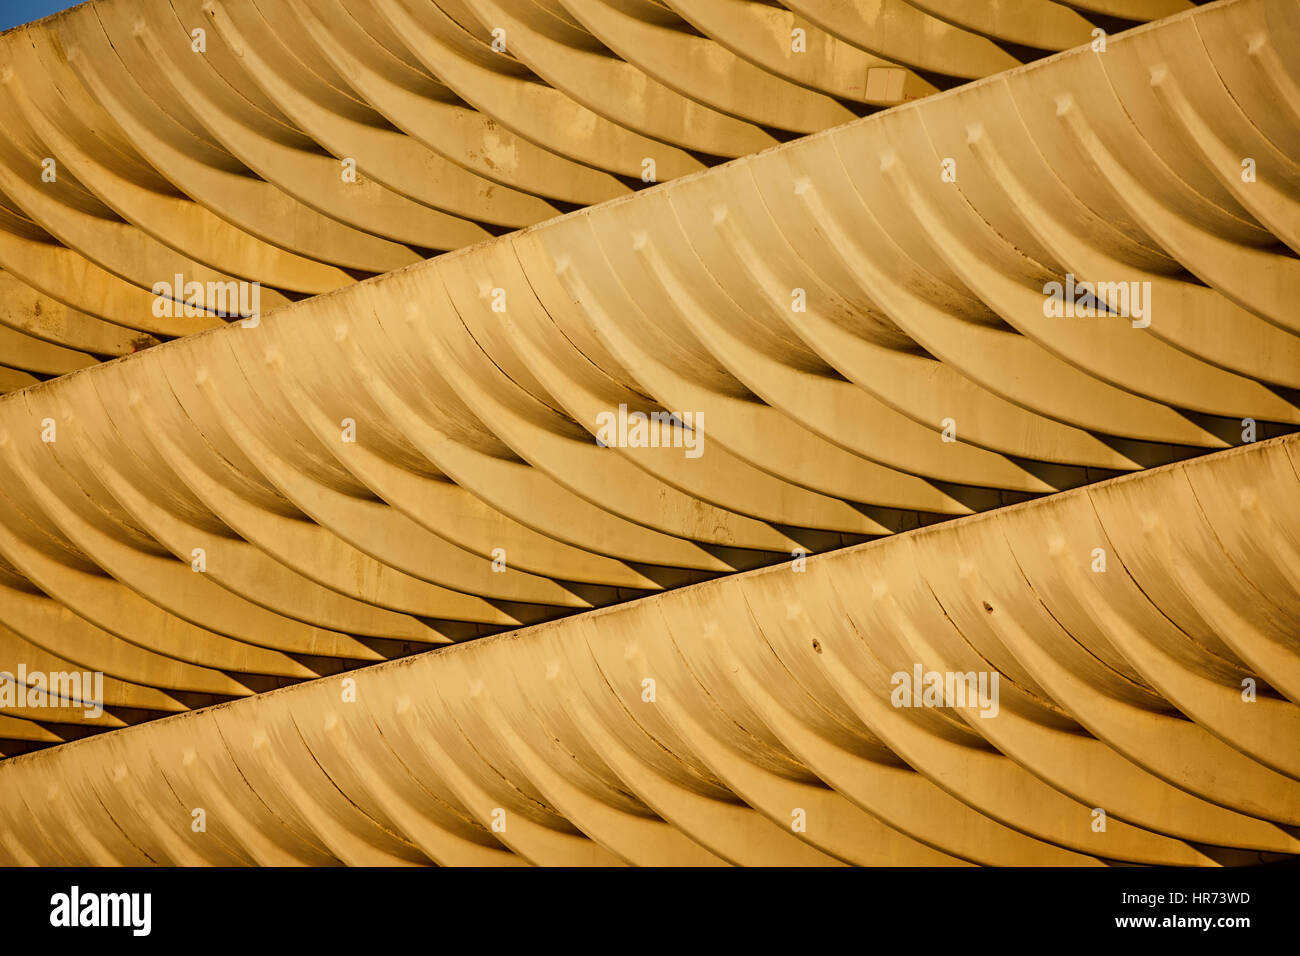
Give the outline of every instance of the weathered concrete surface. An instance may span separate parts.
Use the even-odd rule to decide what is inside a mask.
[[[210,301],[196,316],[155,315],[154,285],[180,276],[199,283],[258,282],[264,311],[499,234],[717,164],[1058,50],[1091,42],[1098,24],[1112,30],[1191,7],[1185,0],[1090,2],[1063,6],[1043,0],[972,4],[889,0],[797,0],[785,8],[751,0],[446,0],[101,0],[0,36],[0,327],[0,393],[223,322]]]
[[[1296,260],[1281,250],[1297,210],[1294,167],[1280,148],[1300,127],[1254,109],[1261,92],[1287,90],[1287,63],[1273,55],[1300,33],[1296,7],[1269,0],[1246,0],[1204,8],[1111,41],[1104,55],[1086,49],[828,131],[728,165],[275,311],[254,327],[235,323],[0,398],[0,669],[39,651],[117,681],[127,723],[645,594],[982,510],[1295,427],[1299,370]],[[1048,317],[1044,288],[1069,276],[1142,288],[1142,316]],[[600,447],[601,420],[623,408],[682,417],[645,428],[658,447]],[[99,728],[21,716],[0,727],[0,754]],[[1237,154],[1257,158],[1257,180],[1242,179]],[[955,160],[956,181],[944,181],[942,158]]]
[[[605,1],[360,4],[174,0],[173,19],[211,24],[203,69],[169,69],[187,51],[140,17],[153,0],[107,0],[0,43],[0,105],[15,132],[0,143],[1,348],[23,360],[1,370],[0,448],[0,669],[103,671],[103,714],[80,698],[0,712],[0,757],[79,739],[0,763],[0,856],[11,862],[1063,863],[1248,863],[1298,849],[1296,440],[1256,444],[1300,419],[1298,102],[1300,6],[1283,0],[1224,2],[727,163],[706,165],[842,119],[842,73],[784,73],[760,56],[785,13],[742,0],[681,5],[710,38],[723,20],[744,25],[728,45],[676,29],[667,5]],[[789,4],[843,42],[900,43],[924,19],[933,42],[896,56],[919,70],[940,54],[959,78],[1004,70],[1010,42],[1047,50],[1079,31],[1078,9],[1020,3]],[[149,280],[269,277],[260,322],[154,315]],[[891,707],[891,678],[913,672],[999,674],[997,710]],[[651,142],[666,184],[634,195],[625,180]],[[41,184],[37,154],[56,141],[78,173]],[[1106,315],[1060,315],[1080,282],[1096,283]],[[519,633],[376,668],[352,668],[511,628]],[[629,445],[606,422],[628,413],[662,416]],[[338,157],[356,147],[363,180],[338,193]],[[496,239],[490,234],[611,196],[611,201]],[[509,58],[485,47],[494,22],[508,23]],[[527,149],[474,151],[502,129]],[[782,566],[655,596],[655,592],[780,562]],[[1243,443],[1248,447],[1145,473],[1142,469]],[[197,333],[106,365],[92,361]],[[195,807],[213,820],[204,834],[188,829]]]
[[[1300,596],[1300,439],[1288,436],[807,559],[807,563],[747,572],[645,599],[352,672],[353,691],[335,676],[0,762],[0,860],[13,864],[438,864],[1093,865],[1109,861],[1187,865],[1244,864],[1300,851],[1300,648],[1296,628]],[[995,706],[894,707],[898,677],[915,671],[999,673]],[[1105,571],[1096,572],[1095,547],[1106,551]]]

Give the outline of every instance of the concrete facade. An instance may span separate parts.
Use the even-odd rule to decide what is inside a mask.
[[[863,864],[1244,865],[1296,854],[1300,811],[1300,525],[1297,520],[1300,252],[1300,6],[1287,0],[996,4],[787,2],[296,0],[103,0],[3,37],[0,92],[9,132],[0,148],[0,360],[16,376],[0,402],[0,672],[100,673],[102,696],[0,709],[0,859],[15,863]],[[186,307],[189,281],[231,290],[224,317]]]

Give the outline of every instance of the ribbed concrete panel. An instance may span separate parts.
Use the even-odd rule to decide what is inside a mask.
[[[1081,0],[835,0],[102,0],[0,37],[0,755],[0,864],[882,865],[1250,865],[1300,856],[1300,311],[1300,4],[1292,0]]]
[[[893,0],[793,0],[784,7],[750,0],[163,0],[102,0],[3,35],[0,51],[0,393],[225,322],[233,310],[184,288],[258,283],[261,312],[587,205],[621,196],[973,79],[1190,7],[1184,0],[1129,0],[1068,6],[1041,0],[979,4]],[[192,309],[158,311],[158,283]]]
[[[1195,866],[1238,865],[1300,852],[1300,693],[1296,609],[1300,604],[1300,441],[1287,437],[1186,462],[787,565],[734,576],[584,615],[356,671],[354,688],[326,679],[7,760],[0,765],[0,860],[12,864],[122,864],[767,865],[1096,865],[1115,862]],[[919,671],[989,677],[992,701],[899,707],[900,679]]]
[[[31,711],[0,724],[0,753],[11,753],[453,642],[943,521],[1289,430],[1297,420],[1296,258],[1287,252],[1297,195],[1284,145],[1300,125],[1252,106],[1270,88],[1284,104],[1287,76],[1276,56],[1300,30],[1290,4],[1237,0],[1113,39],[1104,55],[1087,49],[850,124],[642,193],[286,307],[250,326],[235,323],[0,398],[0,670],[41,654],[109,677],[110,713],[93,719]],[[1094,283],[1115,314],[1052,315],[1076,281]],[[1238,155],[1256,161],[1249,182]]]

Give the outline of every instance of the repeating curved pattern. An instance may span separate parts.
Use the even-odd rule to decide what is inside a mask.
[[[1300,521],[1300,312],[1300,15],[1296,0],[1231,0],[1183,12],[1159,0],[1086,4],[693,0],[228,0],[206,3],[118,0],[86,6],[1,42],[0,348],[43,357],[55,379],[0,395],[0,671],[102,671],[104,712],[84,698],[0,715],[0,863],[1250,864],[1300,853]],[[261,321],[154,317],[149,283],[172,276],[264,281]],[[895,676],[914,672],[998,674],[998,706],[894,707]],[[821,66],[771,53],[794,25],[838,51]],[[1019,61],[1081,42],[1079,30],[1163,20],[1007,73]],[[875,68],[907,71],[885,98],[924,99],[867,116]],[[1101,314],[1057,315],[1081,282],[1096,289]],[[633,194],[645,156],[668,182]],[[343,193],[338,160],[351,157],[363,175]],[[207,51],[190,51],[188,24],[206,23]],[[40,155],[58,155],[57,181],[40,182]],[[610,436],[640,414],[642,442]]]
[[[1300,853],[1300,641],[1300,442],[1293,435],[818,557],[801,573],[790,565],[765,569],[355,672],[354,701],[334,678],[89,739],[0,763],[0,860],[8,864],[715,865],[1095,865],[1114,862],[1213,867],[1271,860]],[[894,707],[891,672],[996,670],[1001,676],[999,709]],[[1112,556],[1104,574],[1090,567],[1093,546]],[[1257,700],[1241,696],[1245,679],[1257,682]]]
[[[109,676],[112,708],[102,717],[9,712],[0,727],[0,754],[25,749],[409,653],[1008,504],[1295,427],[1300,373],[1293,224],[1300,195],[1288,152],[1300,125],[1256,122],[1260,90],[1286,90],[1284,50],[1300,32],[1300,6],[1241,0],[1117,38],[1103,55],[1088,50],[846,125],[660,188],[291,305],[252,326],[230,325],[4,397],[0,412],[0,669],[32,652]],[[1148,328],[1120,316],[1047,318],[1042,288],[1066,275],[1150,283]],[[601,417],[621,408],[667,419],[647,426],[652,447],[601,447]],[[1237,155],[1258,157],[1259,180],[1241,184]],[[944,157],[955,160],[956,182],[941,176]]]
[[[1188,0],[1001,1],[990,5],[930,0],[794,0],[783,7],[754,0],[116,0],[88,5],[4,35],[0,49],[0,393],[224,322],[211,305],[192,316],[156,315],[153,291],[158,282],[260,282],[262,312],[594,203],[680,176],[1094,39],[1094,30],[1114,30],[1192,7]],[[356,177],[344,179],[343,161],[355,162]]]

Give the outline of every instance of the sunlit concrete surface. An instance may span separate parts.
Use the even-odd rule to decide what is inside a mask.
[[[974,4],[949,0],[792,0],[785,7],[747,0],[151,0],[102,0],[0,37],[0,393],[221,323],[210,308],[179,316],[155,314],[154,285],[178,275],[196,283],[259,282],[264,311],[587,205],[622,195],[1079,44],[1096,42],[1095,35],[1192,8],[1188,0],[1092,0],[1067,6],[1042,0]]]
[[[1297,468],[1300,302],[1300,3],[1230,0],[1183,12],[1156,3],[1108,4],[1161,20],[1129,32],[1070,39],[1083,5],[841,4],[682,3],[697,30],[674,28],[676,4],[375,1],[196,3],[208,48],[193,53],[180,0],[170,41],[142,0],[103,0],[0,43],[9,134],[0,154],[3,282],[5,344],[83,357],[0,399],[0,671],[102,672],[103,700],[0,709],[0,858],[9,862],[1088,863],[1251,864],[1298,852]],[[880,106],[766,61],[737,37],[785,35],[791,22],[904,66],[903,104],[858,118],[784,107],[780,89],[830,105]],[[264,281],[260,314],[246,318],[158,316],[152,283],[174,277]],[[898,674],[996,674],[1001,694],[984,706],[893,706]],[[435,143],[441,169],[495,183],[433,203]],[[53,136],[82,161],[43,183],[38,155]],[[182,241],[258,267],[201,272]],[[112,338],[114,350],[32,338],[36,327]],[[659,186],[637,179],[643,144],[655,142]],[[434,215],[457,240],[413,243]],[[1024,66],[1001,58],[1081,44]],[[935,96],[934,55],[951,64]],[[519,150],[479,149],[499,134]]]
[[[1300,603],[1300,441],[1288,436],[810,559],[802,572],[783,566],[740,574],[632,603],[353,672],[354,689],[333,677],[0,762],[0,859],[9,864],[708,865],[1097,865],[1110,862],[1203,866],[1248,864],[1300,852],[1300,691],[1296,613]],[[916,670],[1000,673],[997,707],[904,708],[891,705],[897,674]],[[1091,566],[1094,546],[1110,554],[1104,573]]]

